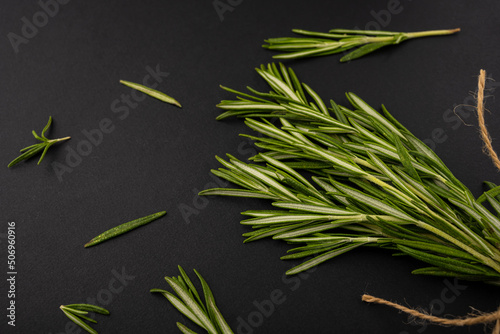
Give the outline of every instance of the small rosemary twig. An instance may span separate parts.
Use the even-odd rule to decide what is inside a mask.
[[[110,315],[109,311],[101,307],[89,304],[71,304],[69,305],[61,305],[60,308],[66,316],[76,324],[81,327],[89,333],[93,334],[97,334],[97,331],[96,331],[86,323],[85,324],[84,320],[94,323],[97,323],[97,321],[91,318],[86,316],[88,312],[92,312],[101,314],[106,315]]]
[[[205,302],[203,302],[193,284],[181,266],[178,266],[181,276],[175,277],[165,277],[165,279],[172,288],[178,297],[168,291],[161,289],[151,289],[150,292],[157,292],[163,294],[175,308],[199,326],[206,330],[209,334],[234,334],[216,305],[213,294],[208,285],[201,275],[195,269],[194,271],[198,277],[202,285]],[[180,331],[185,334],[192,334],[194,332],[181,323],[177,322],[177,325]]]
[[[272,38],[265,40],[266,43],[263,47],[271,50],[285,52],[274,56],[272,58],[287,59],[292,59],[327,55],[345,52],[353,48],[358,48],[339,59],[342,63],[359,58],[376,50],[385,46],[398,44],[405,40],[422,37],[454,34],[460,30],[460,28],[455,29],[443,30],[434,30],[410,33],[369,30],[333,29],[328,33],[316,32],[298,29],[292,29],[294,33],[305,36],[306,37],[294,37]]]
[[[11,167],[20,162],[28,159],[35,155],[41,151],[43,152],[38,162],[39,165],[49,148],[54,144],[70,139],[70,137],[67,137],[55,139],[49,139],[45,137],[45,133],[51,125],[53,117],[49,116],[49,120],[47,124],[42,131],[40,137],[33,129],[32,133],[35,138],[42,143],[35,144],[24,148],[19,151],[24,153],[19,156],[9,163],[7,167]]]

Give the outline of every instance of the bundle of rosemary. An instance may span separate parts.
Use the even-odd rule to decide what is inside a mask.
[[[242,135],[254,140],[256,146],[265,150],[250,159],[264,164],[245,163],[230,155],[228,161],[216,157],[225,168],[211,171],[216,175],[242,187],[238,189],[221,188],[205,190],[201,194],[260,198],[271,200],[275,210],[253,210],[242,213],[250,217],[240,223],[253,227],[253,231],[244,234],[247,242],[269,237],[286,241],[294,246],[283,259],[312,258],[289,270],[286,274],[295,274],[361,246],[380,247],[421,260],[430,266],[414,270],[414,274],[450,276],[468,280],[478,280],[500,285],[500,197],[500,188],[490,183],[491,189],[476,200],[467,187],[457,180],[437,155],[402,125],[383,106],[380,114],[352,92],[346,94],[352,108],[342,107],[331,100],[329,109],[320,97],[306,84],[301,84],[291,68],[270,64],[257,69],[258,74],[268,83],[272,91],[264,94],[248,87],[250,94],[223,87],[227,91],[238,94],[237,100],[223,101],[217,106],[226,111],[216,118],[220,120],[231,116],[244,117],[246,125],[264,136]],[[482,204],[486,201],[491,205],[491,212]]]

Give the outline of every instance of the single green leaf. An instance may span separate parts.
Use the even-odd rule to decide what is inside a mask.
[[[135,83],[127,81],[121,80],[120,79],[120,83],[139,91],[144,93],[161,101],[178,106],[180,108],[182,108],[181,104],[178,101],[171,97],[161,92],[151,88]]]
[[[157,213],[128,222],[115,227],[95,237],[83,246],[85,247],[90,247],[130,231],[153,221],[160,218],[166,214],[166,211],[162,211]]]

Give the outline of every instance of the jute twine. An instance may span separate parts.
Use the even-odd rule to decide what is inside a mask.
[[[500,307],[496,312],[471,315],[461,318],[449,319],[451,318],[442,318],[421,312],[384,299],[375,297],[370,295],[364,294],[361,299],[366,302],[380,304],[389,306],[406,313],[416,318],[431,322],[432,323],[443,326],[470,326],[480,324],[487,324],[496,322],[492,334],[500,334]],[[484,117],[484,93],[486,76],[486,72],[482,68],[478,79],[477,104],[478,123],[480,130],[481,138],[484,144],[484,150],[491,158],[495,166],[500,170],[500,161],[497,154],[492,147],[492,139],[486,127]]]
[[[470,316],[463,318],[450,319],[448,318],[443,318],[420,312],[414,309],[409,308],[396,303],[391,302],[384,299],[375,297],[370,295],[364,294],[362,300],[369,303],[375,303],[389,306],[399,310],[419,319],[425,320],[438,325],[445,326],[470,326],[480,324],[488,324],[496,321],[492,334],[500,334],[500,308],[495,312]]]
[[[497,169],[500,171],[500,161],[497,154],[493,148],[492,143],[492,139],[486,127],[484,117],[484,93],[486,77],[486,72],[481,68],[480,73],[478,80],[478,90],[476,99],[477,101],[477,112],[481,138],[484,144],[484,151],[492,160]]]

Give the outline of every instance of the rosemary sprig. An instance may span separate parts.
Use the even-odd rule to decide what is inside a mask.
[[[144,93],[152,97],[164,102],[178,106],[180,108],[182,108],[181,104],[178,101],[171,97],[161,92],[151,88],[135,83],[127,81],[121,80],[120,79],[120,83]]]
[[[166,214],[166,211],[162,211],[157,213],[153,214],[127,222],[106,231],[90,240],[89,242],[84,245],[84,247],[90,247],[130,231],[158,219]]]
[[[106,315],[110,315],[109,311],[101,307],[89,304],[72,304],[68,305],[61,305],[60,308],[66,316],[76,324],[81,327],[89,333],[94,334],[98,333],[83,320],[85,320],[93,323],[97,323],[97,321],[87,316],[88,312],[92,312],[101,314]]]
[[[31,145],[20,150],[20,152],[25,152],[19,156],[9,163],[7,167],[11,167],[20,162],[28,159],[40,152],[43,152],[38,162],[38,165],[42,161],[46,154],[46,153],[51,146],[57,143],[70,139],[70,137],[67,137],[55,139],[48,139],[45,137],[45,133],[49,128],[52,122],[52,117],[50,116],[47,124],[42,131],[40,137],[33,129],[32,133],[35,138],[42,142],[37,144]]]
[[[422,37],[454,34],[460,30],[460,28],[455,29],[443,30],[434,30],[409,33],[369,30],[332,29],[328,33],[316,32],[298,29],[291,30],[302,37],[292,37],[272,38],[265,40],[266,43],[263,47],[271,50],[285,52],[274,56],[272,58],[287,59],[292,59],[327,55],[345,52],[353,48],[358,48],[339,59],[341,62],[345,62],[356,59],[379,49],[385,46],[398,44],[405,40]]]
[[[181,275],[177,277],[165,277],[165,279],[177,295],[178,297],[168,291],[161,289],[151,289],[150,292],[157,292],[163,294],[175,308],[199,326],[206,330],[209,334],[231,334],[233,333],[215,303],[214,297],[208,285],[201,275],[195,269],[194,271],[201,283],[205,302],[203,302],[193,284],[181,266],[177,266]],[[177,325],[180,331],[185,334],[193,334],[194,332],[181,323],[177,322]]]
[[[330,108],[307,84],[301,84],[293,71],[281,65],[271,64],[256,70],[272,89],[271,93],[262,93],[250,88],[251,95],[222,87],[238,95],[238,99],[223,101],[217,106],[225,111],[217,119],[235,116],[245,118],[246,125],[264,136],[243,135],[254,140],[256,146],[264,150],[249,160],[266,164],[245,163],[230,155],[228,161],[216,157],[224,167],[212,172],[217,175],[245,189],[208,189],[199,194],[263,198],[272,200],[276,210],[252,210],[241,213],[249,217],[240,223],[254,227],[252,231],[244,234],[247,242],[269,237],[286,242],[295,246],[282,259],[312,258],[289,270],[286,274],[295,274],[361,246],[380,247],[421,260],[431,266],[412,271],[416,274],[451,276],[471,280],[479,280],[500,285],[500,221],[496,215],[500,214],[499,187],[488,183],[491,189],[476,201],[467,187],[456,178],[436,154],[402,125],[382,106],[381,114],[352,92],[346,94],[352,108],[343,107],[330,100]],[[481,203],[487,200],[494,211],[489,211]]]

